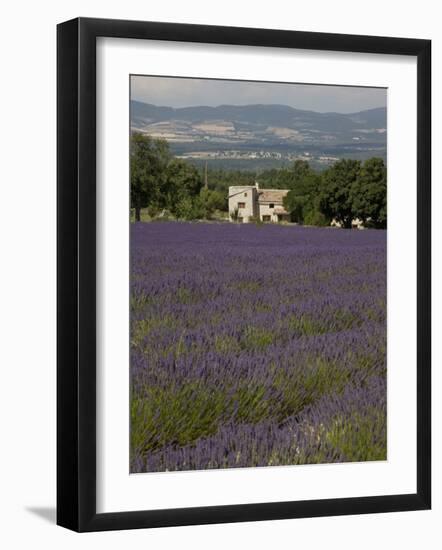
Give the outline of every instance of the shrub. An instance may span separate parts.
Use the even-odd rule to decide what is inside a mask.
[[[330,225],[330,221],[322,212],[315,210],[313,211],[308,211],[305,216],[304,221],[305,225],[320,226],[324,227]]]

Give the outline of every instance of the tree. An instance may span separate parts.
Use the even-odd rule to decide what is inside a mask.
[[[286,211],[290,214],[290,218],[292,222],[301,223],[301,225],[304,221],[304,210],[306,206],[306,199],[303,195],[298,195],[293,189],[283,198],[283,204]]]
[[[324,172],[323,177],[323,184],[321,190],[319,201],[319,206],[322,213],[329,219],[334,219],[338,222],[345,228],[352,228],[352,221],[355,216],[353,205],[354,194],[352,190],[359,176],[361,165],[360,161],[356,160],[343,159],[338,161]]]
[[[383,159],[374,157],[365,161],[353,186],[352,185],[351,196],[354,215],[360,219],[366,225],[371,225],[378,228],[385,228],[387,223],[387,181],[386,168]]]
[[[294,164],[292,171],[292,179],[289,192],[284,199],[284,206],[291,216],[292,221],[299,223],[310,223],[314,220],[321,220],[321,226],[324,222],[325,216],[317,216],[319,209],[318,199],[321,187],[322,180],[320,175],[310,168],[309,163],[305,161],[297,160]]]
[[[151,205],[159,200],[161,186],[170,157],[168,145],[166,141],[153,139],[146,135],[136,132],[131,135],[130,157],[131,207],[135,209],[135,220],[140,221],[141,208]]]
[[[199,197],[182,196],[175,206],[173,214],[179,219],[189,220],[200,219],[203,217],[203,211],[199,201]]]
[[[290,167],[280,168],[281,169],[273,168],[265,171],[259,174],[259,180],[263,187],[271,188],[288,189],[290,190],[295,188],[307,175],[313,173],[313,171],[310,167],[308,161],[300,160],[296,160]]]
[[[315,226],[325,227],[330,225],[330,219],[325,216],[322,212],[320,212],[319,208],[315,208],[315,209],[307,211],[304,218],[304,224],[308,225]]]
[[[182,211],[189,212],[189,203],[188,199],[192,202],[194,198],[199,195],[202,185],[201,176],[195,166],[187,163],[181,159],[174,158],[168,163],[163,183],[161,187],[161,202],[164,207],[170,209],[174,214],[178,214],[178,210]],[[181,205],[185,204],[184,210]]]
[[[208,167],[207,177],[208,175],[208,186],[210,190],[215,190],[221,192],[225,196],[227,196],[229,186],[238,185],[254,185],[256,180],[256,173],[249,171],[233,170],[215,169]],[[225,208],[227,211],[227,204]]]
[[[310,166],[308,161],[300,160],[296,160],[293,165],[292,169],[293,177],[293,184],[295,187],[304,181],[307,176],[308,176],[314,173]]]
[[[220,210],[224,211],[227,210],[227,205],[228,199],[226,193],[222,193],[218,191],[205,188],[202,188],[199,195],[199,201],[202,209],[204,213],[204,217],[208,219],[211,217],[215,210]]]

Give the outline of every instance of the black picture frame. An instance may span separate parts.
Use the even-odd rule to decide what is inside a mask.
[[[57,32],[57,142],[58,218],[57,267],[57,524],[79,532],[279,519],[419,510],[429,509],[431,505],[431,313],[430,309],[431,243],[431,40],[332,34],[168,23],[78,18],[58,25]],[[417,61],[417,359],[417,492],[413,494],[233,505],[107,513],[96,513],[96,241],[96,37],[108,37],[286,48],[415,56]]]

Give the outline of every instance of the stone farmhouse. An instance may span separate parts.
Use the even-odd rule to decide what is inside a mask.
[[[260,189],[258,182],[253,186],[233,186],[229,187],[228,205],[230,217],[232,221],[236,216],[238,221],[246,223],[258,219],[264,222],[273,222],[290,221],[290,216],[283,206],[283,199],[289,191],[276,189]]]

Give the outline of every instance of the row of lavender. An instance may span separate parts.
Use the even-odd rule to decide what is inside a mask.
[[[158,222],[149,224],[134,224],[131,229],[131,472],[137,472],[373,460],[386,459],[386,233],[382,231],[357,231],[279,226]]]

